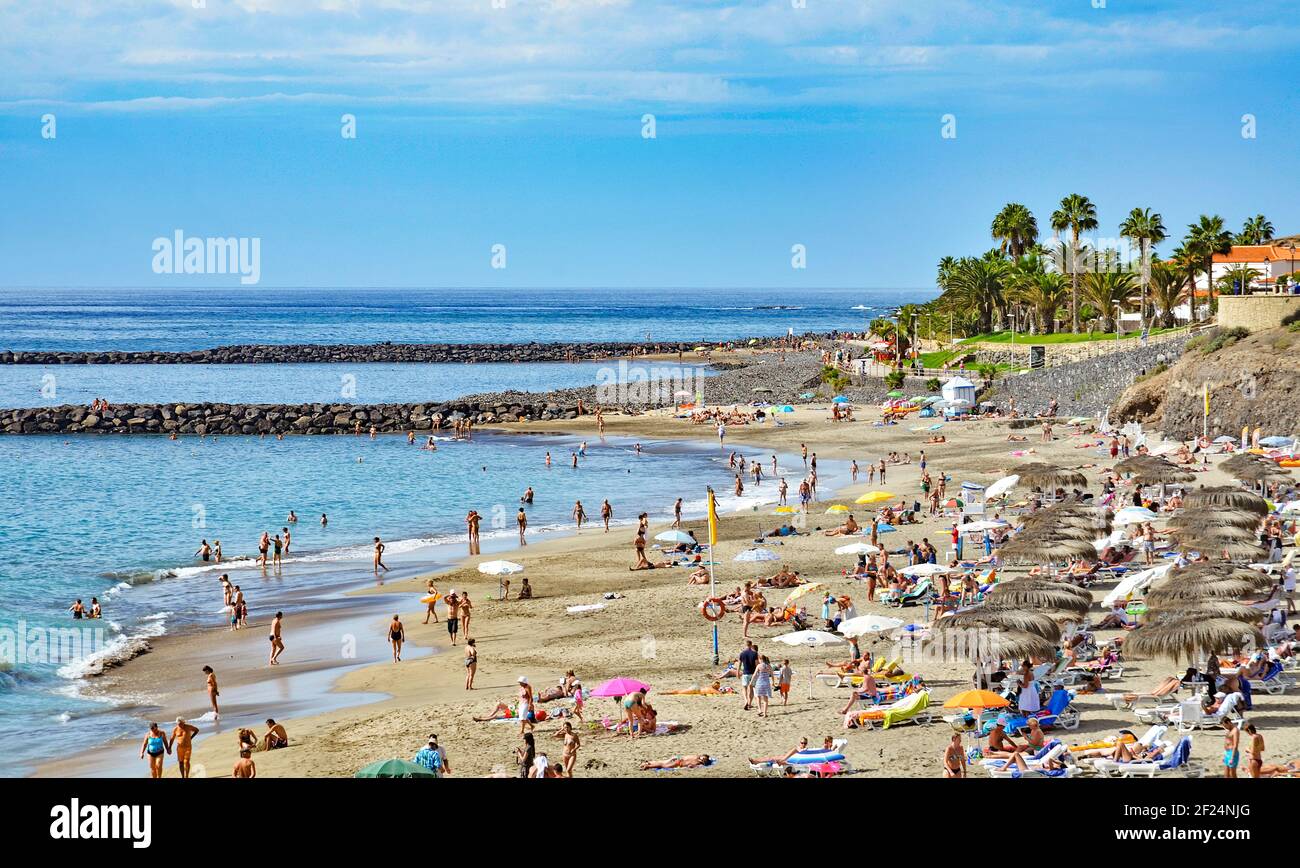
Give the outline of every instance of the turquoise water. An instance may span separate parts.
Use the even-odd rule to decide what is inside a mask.
[[[557,362],[521,364],[492,363],[470,364],[387,364],[383,363],[188,365],[155,364],[133,365],[0,365],[0,407],[37,407],[64,404],[87,404],[101,396],[113,403],[222,402],[231,403],[388,403],[448,400],[470,394],[507,390],[535,392],[597,384],[599,372],[608,362]],[[665,378],[680,369],[693,380],[714,373],[706,367],[656,362],[652,365]]]
[[[569,526],[574,499],[581,499],[593,517],[608,496],[620,521],[631,521],[643,509],[659,520],[668,515],[675,497],[686,497],[688,512],[702,513],[705,483],[715,484],[725,511],[775,497],[775,483],[767,482],[742,503],[727,495],[731,476],[717,450],[672,443],[646,443],[640,456],[627,441],[591,442],[576,471],[567,465],[580,440],[564,437],[522,437],[482,433],[471,443],[441,440],[435,452],[407,444],[404,437],[234,438],[186,438],[0,437],[0,492],[13,508],[0,511],[0,629],[73,624],[64,610],[77,598],[99,597],[105,612],[104,646],[71,661],[27,662],[0,673],[0,742],[10,746],[0,761],[0,774],[24,770],[34,758],[88,745],[139,729],[130,712],[78,696],[81,675],[120,650],[125,639],[199,627],[218,629],[224,624],[217,574],[226,571],[247,590],[252,618],[301,603],[357,578],[357,567],[368,564],[374,534],[388,541],[388,558],[409,567],[433,568],[462,553],[464,513],[472,506],[484,515],[484,537],[514,538],[514,513],[526,485],[537,493],[530,513],[530,533]],[[261,531],[279,532],[290,509],[300,517],[282,575],[268,580],[247,567]],[[206,566],[192,557],[200,539],[221,540],[229,564]],[[35,726],[45,733],[38,743],[17,735]],[[320,513],[329,514],[328,527],[319,525]]]

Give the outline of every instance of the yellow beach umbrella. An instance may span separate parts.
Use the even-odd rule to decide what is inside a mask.
[[[1010,703],[1006,698],[1000,695],[989,691],[972,689],[957,694],[944,703],[944,708],[961,708],[975,709],[1007,707]]]
[[[830,507],[826,510],[826,514],[839,513],[846,513],[850,512],[849,506],[838,504]]]
[[[892,493],[884,491],[873,491],[865,494],[856,499],[855,503],[860,504],[868,504],[888,501],[894,499],[896,495]]]
[[[785,605],[789,605],[802,597],[814,593],[823,592],[828,589],[826,583],[810,583],[796,588],[790,592],[785,601]]]

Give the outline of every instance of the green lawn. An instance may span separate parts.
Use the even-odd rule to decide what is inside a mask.
[[[1096,332],[1075,334],[1071,333],[1057,333],[1049,335],[1038,334],[1034,335],[1019,332],[1015,334],[1015,344],[1053,344],[1116,340],[1116,334]],[[1003,331],[979,335],[963,339],[963,343],[1012,343],[1012,331]],[[1150,329],[1149,335],[1153,336],[1180,330],[1176,328],[1162,329]],[[1141,331],[1132,331],[1119,336],[1120,341],[1140,337]]]

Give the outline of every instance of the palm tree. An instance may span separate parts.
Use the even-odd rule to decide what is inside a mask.
[[[1063,274],[1042,271],[1015,274],[1012,285],[1014,297],[1020,302],[1029,306],[1035,313],[1038,329],[1043,334],[1054,334],[1056,312],[1069,298],[1069,286]]]
[[[1078,194],[1070,194],[1062,199],[1060,206],[1051,216],[1051,225],[1055,232],[1069,230],[1071,234],[1071,261],[1070,265],[1072,290],[1071,315],[1073,332],[1079,333],[1079,271],[1077,263],[1080,232],[1095,230],[1099,226],[1095,205],[1085,196]]]
[[[1262,276],[1262,271],[1243,265],[1237,265],[1224,272],[1216,282],[1221,295],[1225,292],[1230,295],[1238,293],[1244,295],[1249,293],[1251,284],[1258,278]]]
[[[1088,272],[1083,278],[1083,295],[1085,300],[1097,313],[1101,321],[1101,332],[1108,332],[1116,330],[1117,324],[1116,314],[1121,309],[1128,306],[1131,302],[1135,285],[1135,277],[1132,272],[1104,270]]]
[[[1158,322],[1161,328],[1172,328],[1177,324],[1174,311],[1184,300],[1186,289],[1186,277],[1175,264],[1157,261],[1152,263],[1149,286],[1153,310],[1153,320],[1155,320],[1154,310],[1158,309],[1160,313]]]
[[[1004,283],[1010,271],[1010,265],[1003,259],[973,258],[966,257],[957,262],[950,275],[950,289],[945,294],[949,310],[965,310],[975,315],[977,333],[987,333],[992,331],[995,316],[1002,310],[1005,303]]]
[[[950,275],[957,261],[953,256],[943,256],[938,263],[938,269],[937,286],[941,289],[947,289]]]
[[[1142,277],[1140,311],[1142,327],[1148,327],[1146,298],[1148,290],[1151,257],[1155,246],[1167,238],[1167,231],[1160,214],[1144,208],[1134,208],[1120,225],[1120,235],[1138,244],[1142,258]]]
[[[1036,218],[1027,207],[1019,203],[1008,203],[995,217],[991,226],[992,237],[1001,242],[1000,252],[1015,260],[1037,242],[1038,228]]]
[[[1213,257],[1217,254],[1227,254],[1232,248],[1232,234],[1224,228],[1223,218],[1216,216],[1201,215],[1198,222],[1189,225],[1187,235],[1184,240],[1184,249],[1195,259],[1199,260],[1199,267],[1207,274],[1207,304],[1212,312],[1214,307]]]
[[[1197,254],[1185,246],[1180,246],[1174,250],[1171,258],[1170,265],[1175,271],[1184,285],[1189,306],[1189,324],[1195,324],[1197,320],[1197,308],[1195,278],[1200,269],[1200,260]]]
[[[1274,239],[1274,226],[1264,215],[1258,214],[1244,222],[1242,230],[1235,236],[1234,243],[1241,245],[1258,245]]]

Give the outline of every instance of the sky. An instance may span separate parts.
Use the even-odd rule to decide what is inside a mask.
[[[1300,232],[1294,168],[1300,129],[1295,72],[1300,28],[1293,4],[1276,0],[1205,4],[1149,0],[173,0],[0,0],[0,287],[238,285],[239,274],[158,274],[156,238],[256,238],[263,286],[706,287],[931,287],[940,256],[979,254],[990,247],[989,221],[1007,201],[1033,209],[1046,236],[1050,213],[1065,194],[1082,193],[1096,202],[1105,239],[1133,206],[1154,208],[1175,236],[1202,213],[1220,214],[1233,229],[1253,213],[1267,214],[1281,235]],[[355,137],[345,137],[345,115],[355,119]]]

